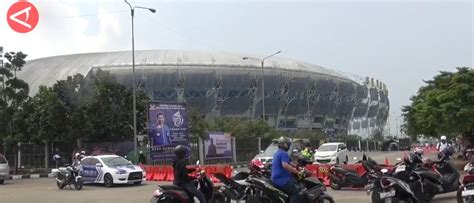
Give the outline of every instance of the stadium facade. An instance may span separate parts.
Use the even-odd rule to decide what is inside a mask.
[[[321,130],[330,134],[344,132],[366,136],[377,130],[382,130],[386,123],[389,110],[388,92],[385,84],[373,79],[352,79],[344,74],[312,64],[276,57],[266,61],[264,69],[265,101],[265,113],[269,124],[275,127],[287,129],[300,129]],[[160,50],[149,50],[145,51],[136,51],[136,73],[138,86],[144,90],[152,99],[160,101],[185,102],[208,119],[223,116],[233,117],[260,118],[262,114],[262,98],[261,90],[262,70],[260,61],[252,60],[243,60],[243,57],[259,58],[258,56],[224,53]],[[132,82],[131,51],[117,52],[91,53],[58,56],[29,60],[18,76],[30,84],[31,95],[35,95],[40,85],[52,86],[55,82],[78,73],[86,76],[99,69],[108,71],[116,77],[121,84],[131,87]]]

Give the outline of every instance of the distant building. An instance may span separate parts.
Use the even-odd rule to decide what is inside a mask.
[[[368,78],[361,82],[352,79],[344,74],[312,64],[275,57],[266,61],[264,70],[265,90],[265,114],[270,125],[286,129],[302,129],[319,130],[331,134],[347,132],[364,136],[377,129],[383,129],[387,120],[389,109],[388,92],[384,83]],[[261,118],[262,112],[261,84],[262,72],[260,61],[242,59],[245,55],[237,54],[181,51],[149,50],[147,51],[136,51],[136,72],[138,85],[154,100],[181,102],[185,102],[208,119],[223,116],[253,118]],[[130,51],[117,52],[91,53],[48,57],[28,61],[18,76],[30,84],[31,95],[35,95],[40,85],[52,86],[55,82],[78,73],[86,76],[98,69],[108,71],[116,77],[121,84],[131,87],[132,73]]]

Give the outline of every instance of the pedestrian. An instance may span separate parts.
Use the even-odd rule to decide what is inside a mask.
[[[139,151],[139,159],[138,163],[144,165],[146,165],[147,160],[146,159],[145,154],[144,156],[143,151]]]

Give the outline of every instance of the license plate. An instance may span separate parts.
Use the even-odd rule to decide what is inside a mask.
[[[381,192],[380,194],[380,198],[382,199],[395,196],[396,192],[395,194],[395,190],[390,190],[392,191],[385,192]]]
[[[470,196],[474,195],[474,190],[464,190],[466,191],[462,191],[462,196]]]

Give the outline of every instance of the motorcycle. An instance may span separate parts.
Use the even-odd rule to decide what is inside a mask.
[[[470,163],[468,163],[464,168],[464,169],[467,173],[464,177],[461,185],[457,192],[457,203],[473,203],[474,201],[474,166]]]
[[[74,189],[77,190],[81,190],[83,186],[83,179],[81,173],[80,166],[75,166],[77,167],[67,165],[66,167],[60,167],[56,169],[52,169],[52,173],[55,177],[57,187],[62,190],[63,189],[67,186],[69,185],[69,188],[72,188],[71,185],[74,185]]]
[[[407,183],[399,179],[390,176],[388,169],[381,169],[380,172],[382,173],[372,173],[370,177],[369,183],[366,187],[367,191],[367,195],[371,195],[371,203],[390,203],[394,202],[403,203],[416,203],[417,199],[410,187]]]
[[[425,196],[427,201],[430,201],[435,195],[458,191],[459,187],[462,184],[459,182],[460,176],[459,172],[450,161],[449,156],[444,156],[438,161],[432,161],[428,159],[425,160],[424,167],[420,167],[415,169],[416,173],[420,176],[423,182],[423,186],[427,189],[423,191],[424,196]]]
[[[334,166],[330,168],[330,171],[328,175],[330,180],[330,187],[334,190],[338,190],[342,188],[343,187],[351,187],[351,186],[360,188],[365,187],[368,183],[369,179],[368,177],[371,172],[371,169],[366,165],[370,162],[362,161],[362,165],[364,168],[366,172],[360,176],[357,172],[342,168],[341,166]],[[357,157],[354,157],[354,160],[357,160]]]
[[[194,196],[190,194],[187,190],[177,185],[171,184],[173,185],[159,185],[157,189],[154,192],[150,201],[150,203],[160,203],[164,202],[169,203],[194,203]],[[206,174],[204,171],[200,171],[198,166],[198,171],[196,180],[194,182],[199,190],[201,191],[209,202],[214,199],[214,185],[210,178]],[[199,165],[199,160],[196,165],[200,166]]]
[[[310,172],[303,167],[310,162],[306,160],[300,159],[298,162],[298,168],[302,170],[302,176],[296,178],[296,186],[299,190],[301,195],[304,197],[303,202],[314,203],[312,202],[318,203],[327,202],[334,203],[333,199],[330,195],[326,193],[326,188],[322,182],[318,178],[312,177]],[[263,176],[261,177],[250,177],[248,181],[256,192],[249,199],[256,202],[266,202],[285,203],[289,201],[289,195],[275,187],[269,178]]]
[[[216,192],[216,200],[220,202],[230,203],[232,199],[238,202],[246,200],[248,196],[252,194],[252,191],[249,185],[245,180],[251,175],[246,172],[241,172],[237,174],[232,178],[228,178],[223,174],[219,173],[213,174],[220,182],[224,184],[224,185],[220,187]]]

